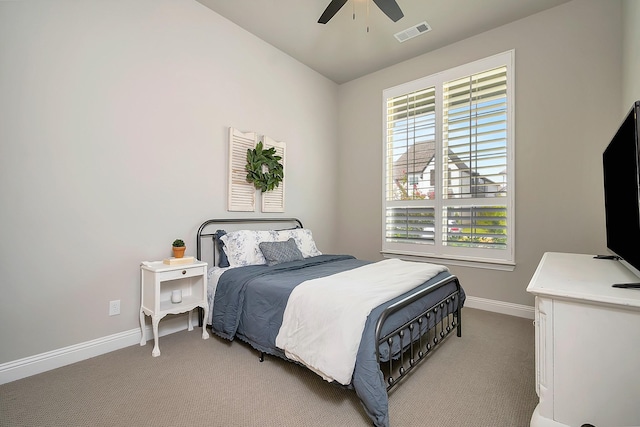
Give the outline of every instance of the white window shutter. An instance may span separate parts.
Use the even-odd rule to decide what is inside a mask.
[[[384,124],[383,203],[385,220],[382,252],[386,253],[510,265],[514,265],[514,147],[513,50],[387,89],[383,93],[383,106],[386,117]]]
[[[256,133],[252,132],[244,133],[233,128],[229,128],[229,149],[228,202],[228,211],[240,211],[251,212],[255,211],[255,198],[256,190],[253,184],[246,180],[247,171],[245,170],[246,164],[247,150],[255,148],[258,141],[258,137]]]
[[[266,150],[274,146],[277,155],[281,157],[281,163],[285,172],[283,180],[280,183],[274,190],[263,193],[261,197],[262,207],[262,212],[284,212],[285,208],[285,193],[286,171],[285,155],[286,147],[286,143],[276,141],[267,136],[263,136],[263,145]]]

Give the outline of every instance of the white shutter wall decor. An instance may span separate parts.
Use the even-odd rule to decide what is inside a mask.
[[[278,142],[267,136],[263,136],[263,145],[266,150],[274,146],[277,155],[281,157],[281,163],[283,167],[284,173],[283,179],[275,189],[271,191],[261,193],[262,212],[284,212],[285,204],[285,189],[286,173],[285,152],[286,144],[283,142]]]
[[[243,133],[233,128],[229,128],[229,164],[228,187],[228,211],[238,211],[251,212],[255,211],[255,195],[256,191],[254,185],[246,180],[247,170],[246,172],[247,150],[255,148],[258,141],[258,135],[253,132]]]

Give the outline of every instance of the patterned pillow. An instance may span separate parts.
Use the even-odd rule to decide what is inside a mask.
[[[259,247],[269,266],[275,265],[281,263],[304,259],[301,252],[298,248],[293,238],[291,238],[283,242],[263,242],[259,243]]]
[[[321,255],[322,254],[317,248],[310,230],[308,229],[302,229],[298,229],[280,230],[275,232],[277,237],[273,240],[280,241],[284,241],[293,238],[298,248],[301,252],[304,258]]]
[[[221,237],[230,266],[235,267],[266,264],[266,261],[259,247],[259,242],[270,242],[275,240],[275,233],[271,231],[240,230],[230,232]]]

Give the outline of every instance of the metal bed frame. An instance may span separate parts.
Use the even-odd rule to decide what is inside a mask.
[[[416,367],[430,355],[436,347],[455,329],[458,337],[461,337],[461,308],[460,297],[461,287],[457,276],[449,276],[439,282],[387,307],[380,316],[376,325],[376,357],[381,366],[387,384],[386,388],[388,392],[392,389]],[[384,324],[392,314],[403,309],[428,294],[452,282],[456,283],[456,290],[448,295],[440,301],[423,311],[392,331],[383,335]],[[400,350],[394,358],[391,354],[386,362],[381,360],[380,348],[384,343],[391,349],[396,341]]]
[[[461,286],[457,277],[452,275],[391,305],[384,310],[377,321],[375,330],[376,356],[387,385],[387,392],[391,391],[404,378],[433,352],[436,347],[447,338],[455,329],[457,337],[461,337]],[[302,222],[296,218],[227,218],[206,220],[198,229],[196,247],[198,261],[202,259],[202,240],[211,238],[213,250],[212,259],[215,266],[217,261],[217,245],[215,232],[205,232],[214,224],[222,225],[227,224],[286,224],[293,225],[297,228],[303,228]],[[383,333],[385,322],[395,313],[410,305],[430,293],[452,282],[456,284],[456,290],[425,310],[416,315],[398,327],[387,333]],[[203,310],[199,309],[199,326],[203,326]],[[381,350],[386,346],[389,357],[381,358]],[[264,361],[264,353],[260,352],[259,361]]]

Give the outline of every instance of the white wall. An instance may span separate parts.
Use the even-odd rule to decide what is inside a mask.
[[[631,107],[632,103],[640,99],[640,0],[623,0],[623,67],[622,110],[620,117],[620,121]]]
[[[515,49],[516,145],[516,267],[513,273],[451,266],[469,295],[514,304],[533,306],[533,298],[525,289],[544,251],[591,253],[606,253],[602,188],[601,153],[621,120],[622,30],[621,1],[575,0],[570,2],[377,72],[340,86],[339,153],[341,183],[339,189],[339,250],[366,259],[380,259],[382,221],[381,202],[381,185],[378,192],[367,183],[382,183],[382,91],[387,88],[510,49]]]
[[[169,257],[171,242],[177,237],[187,241],[187,254],[195,253],[195,233],[201,221],[226,215],[227,128],[231,126],[244,131],[255,131],[287,143],[287,204],[284,216],[297,216],[313,230],[320,249],[331,253],[337,208],[333,194],[337,183],[333,168],[337,138],[337,85],[192,0],[90,1],[35,1],[0,2],[0,275],[0,364],[139,327],[139,262]],[[108,317],[108,301],[121,299],[121,316]]]

